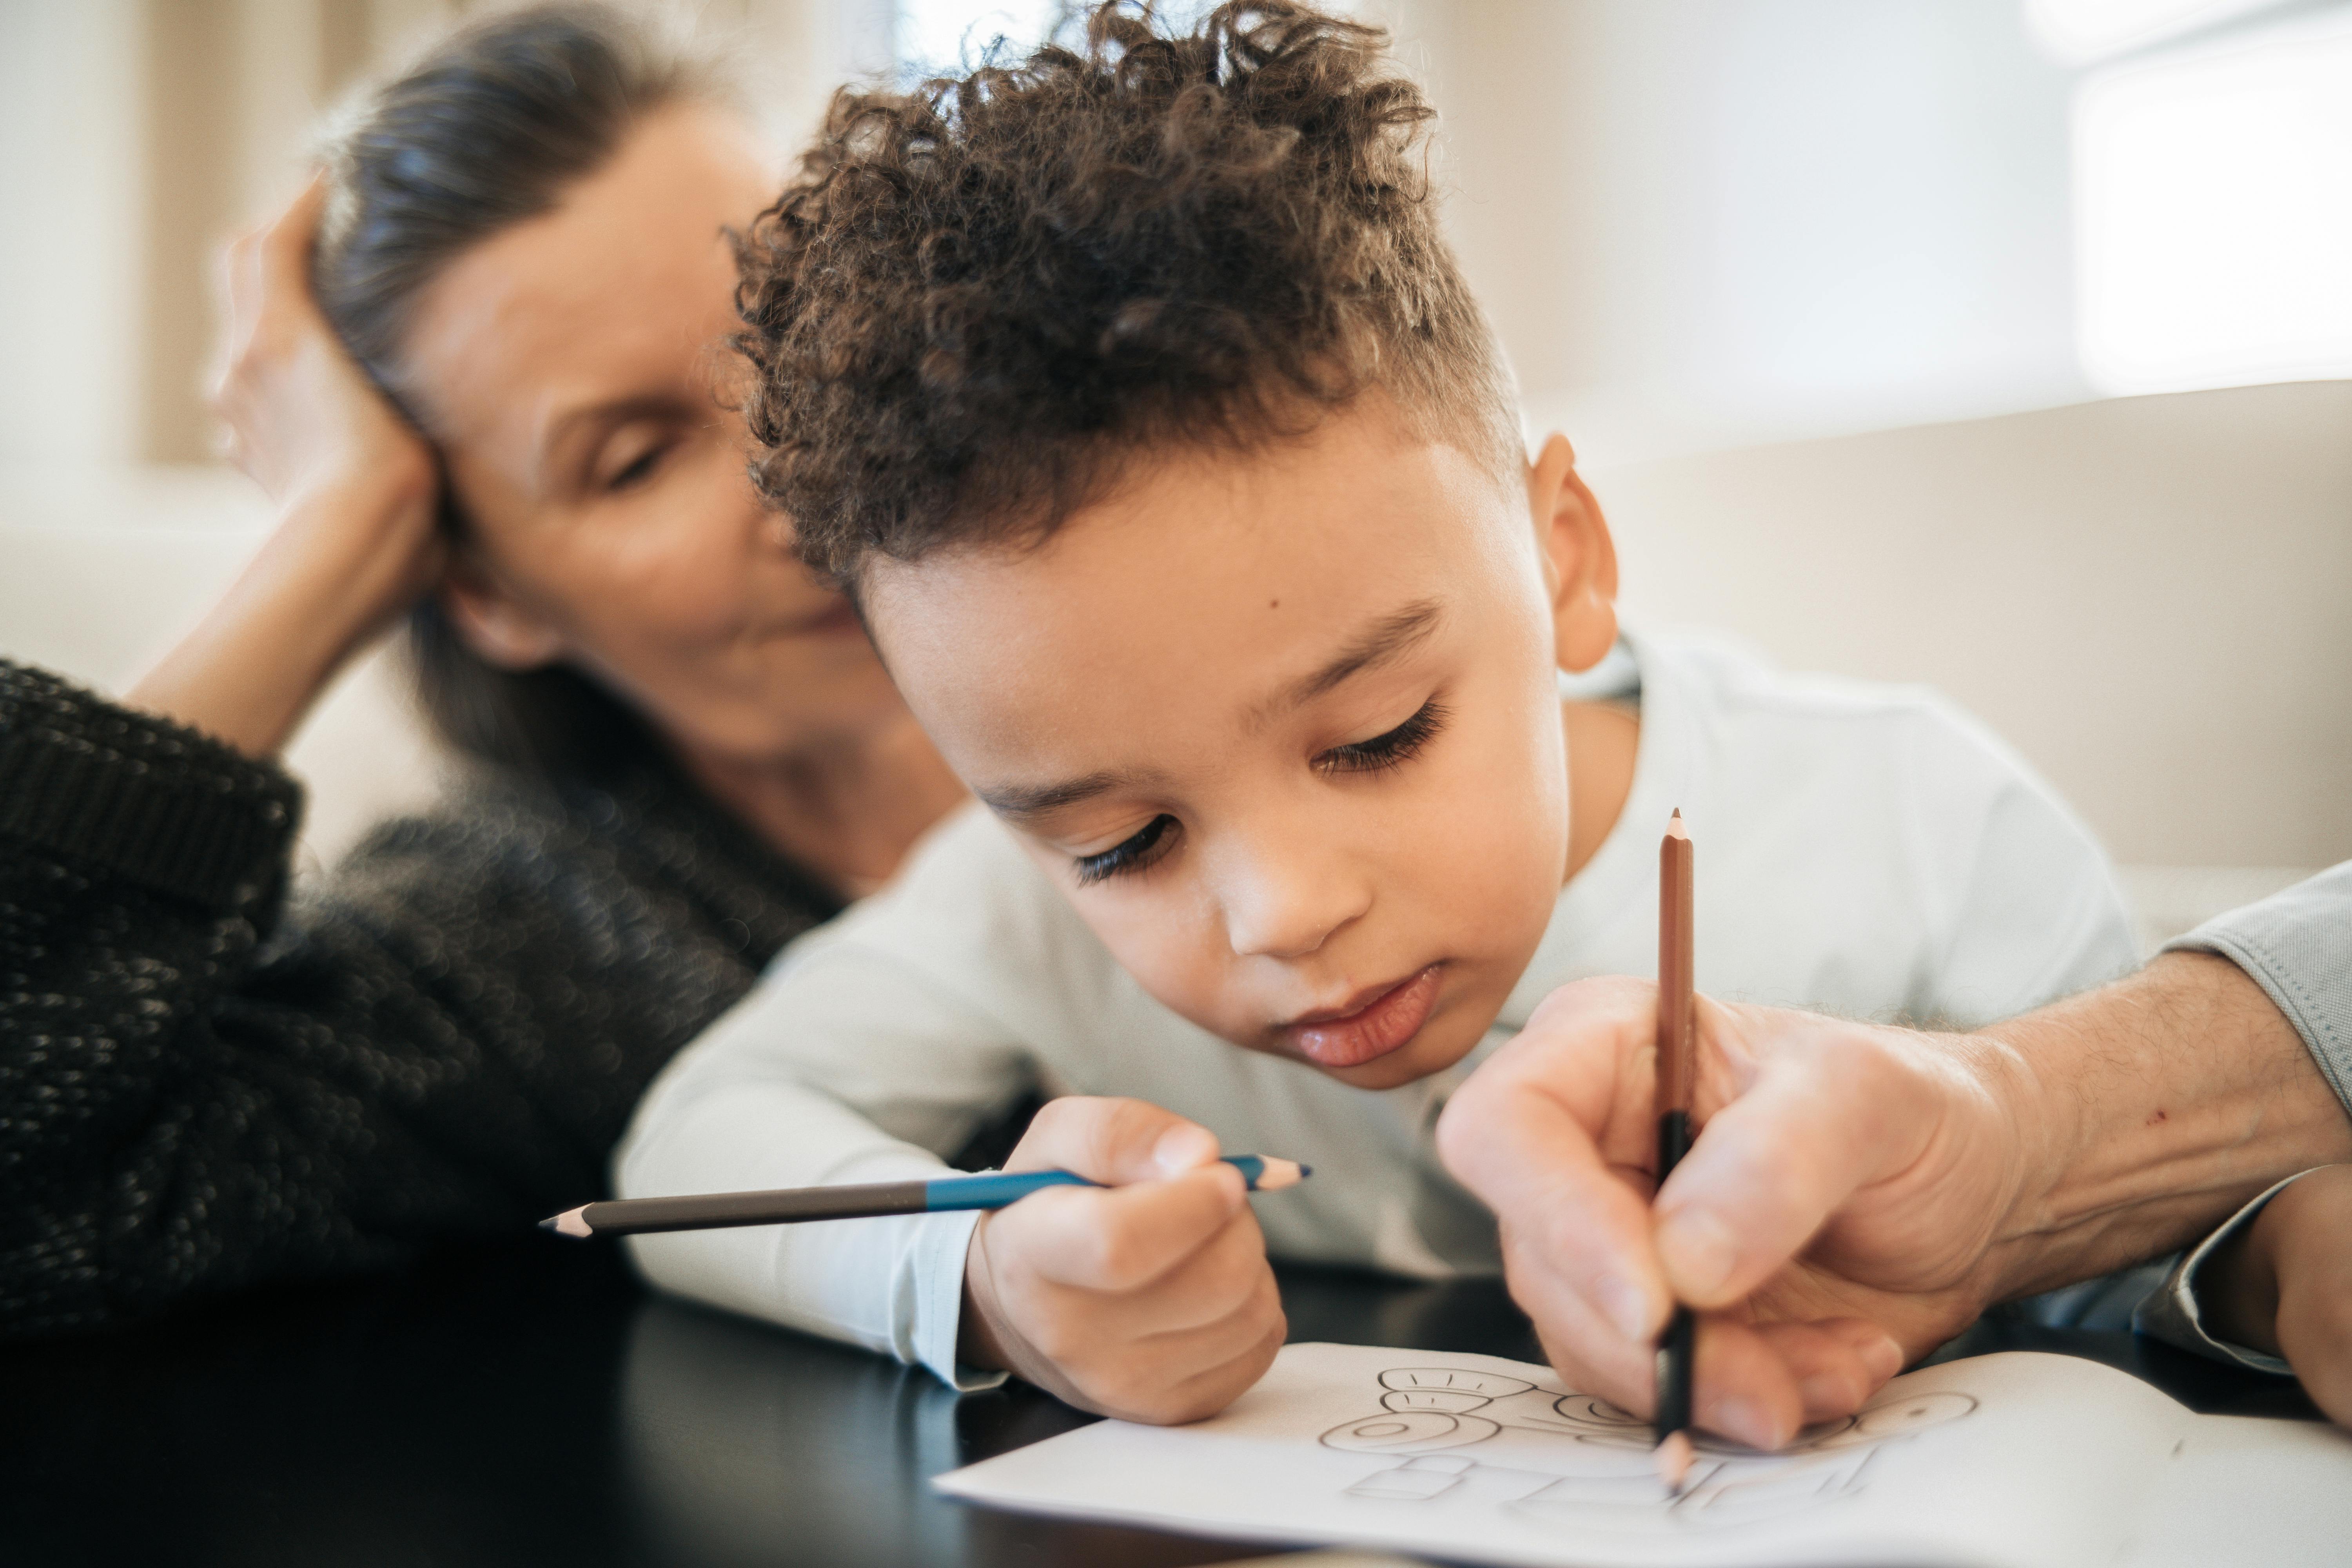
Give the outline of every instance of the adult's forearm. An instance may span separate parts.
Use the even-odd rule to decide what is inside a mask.
[[[1986,1031],[2011,1047],[2024,1066],[2019,1121],[2030,1151],[2029,1177],[1998,1241],[1998,1297],[2013,1298],[2088,1278],[2177,1248],[2202,1235],[2277,1179],[2314,1165],[2352,1159],[2352,1124],[2296,1032],[2254,982],[2227,960],[2182,952],[2162,955],[2139,974]]]
[[[270,757],[281,749],[341,668],[423,589],[426,559],[412,543],[388,549],[381,536],[394,528],[383,517],[419,504],[380,484],[325,489],[292,504],[275,532],[204,619],[125,695],[129,704],[208,733],[252,757]]]

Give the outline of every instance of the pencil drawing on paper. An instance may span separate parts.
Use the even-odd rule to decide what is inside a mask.
[[[1859,1492],[1880,1447],[1967,1416],[1979,1407],[1974,1397],[1952,1392],[1922,1392],[1885,1398],[1852,1416],[1810,1428],[1781,1451],[1768,1454],[1697,1435],[1698,1459],[1680,1497],[1669,1494],[1652,1467],[1650,1427],[1639,1418],[1592,1396],[1559,1393],[1511,1375],[1445,1367],[1407,1367],[1381,1373],[1380,1410],[1322,1433],[1322,1445],[1342,1450],[1396,1457],[1403,1462],[1367,1476],[1346,1489],[1349,1496],[1383,1500],[1496,1506],[1515,1514],[1646,1532],[1756,1522]]]

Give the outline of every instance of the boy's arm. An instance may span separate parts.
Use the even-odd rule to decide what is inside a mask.
[[[960,1390],[988,1387],[1012,1371],[1083,1407],[1137,1421],[1185,1421],[1213,1414],[1260,1376],[1283,1341],[1284,1322],[1263,1241],[1237,1176],[1208,1131],[1142,1101],[1068,1096],[1048,1103],[1006,1163],[1008,1169],[1066,1168],[1105,1189],[1055,1188],[986,1216],[969,1213],[651,1235],[628,1240],[642,1270],[669,1290],[922,1363]],[[1019,1058],[974,1014],[945,1002],[875,956],[852,950],[791,965],[760,995],[717,1026],[649,1099],[618,1159],[618,1188],[627,1196],[937,1177],[946,1172],[933,1150],[891,1137],[871,1115],[930,1125],[942,1143],[957,1135],[942,1108],[975,1104],[1018,1078]],[[845,1003],[870,1009],[854,1026],[838,1016]]]
[[[1007,1168],[1067,1168],[1111,1190],[1053,1189],[990,1216],[953,1214],[631,1237],[638,1266],[658,1284],[685,1295],[920,1363],[960,1389],[991,1385],[1010,1370],[1087,1409],[1151,1422],[1210,1415],[1257,1378],[1283,1341],[1283,1320],[1261,1237],[1237,1179],[1207,1131],[1141,1101],[1068,1097],[1041,1110]],[[924,847],[900,883],[792,951],[754,994],[677,1059],[650,1091],[615,1161],[616,1186],[625,1196],[933,1178],[979,1120],[1033,1086],[1032,1045],[1083,1038],[1100,1023],[1096,971],[1108,961],[990,822],[970,817]]]
[[[1017,1043],[881,958],[820,940],[816,952],[789,956],[761,986],[677,1058],[649,1091],[614,1160],[614,1191],[625,1197],[936,1178],[953,1173],[943,1158],[978,1119],[1022,1090],[1030,1079]],[[920,1363],[960,1389],[993,1385],[1003,1375],[958,1363],[964,1255],[978,1216],[968,1213],[635,1237],[628,1243],[638,1268],[656,1285],[678,1294]]]

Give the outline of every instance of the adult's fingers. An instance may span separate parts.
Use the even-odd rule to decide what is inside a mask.
[[[290,293],[309,299],[309,269],[327,195],[327,180],[323,172],[317,174],[260,233],[260,249],[266,280],[273,286],[290,286]]]
[[[1549,1363],[1572,1390],[1599,1395],[1629,1411],[1647,1416],[1654,1405],[1654,1342],[1627,1338],[1572,1288],[1548,1278],[1540,1261],[1507,1246],[1507,1276],[1514,1300],[1528,1312]]]
[[[1802,1420],[1809,1423],[1851,1415],[1902,1368],[1903,1353],[1896,1342],[1877,1326],[1857,1318],[1813,1322],[1780,1321],[1750,1325],[1760,1341],[1790,1374],[1801,1403]]]
[[[1709,1117],[1691,1150],[1658,1193],[1655,1206],[1655,1253],[1678,1298],[1705,1309],[1727,1306],[1745,1297],[1789,1262],[1853,1192],[1907,1168],[1933,1138],[1940,1112],[1926,1074],[1905,1069],[1871,1029],[1821,1018],[1801,1024],[1813,1037],[1791,1048],[1786,1040],[1760,1060],[1754,1083]],[[1785,1033],[1796,1016],[1774,1015],[1771,1026]]]
[[[1516,1257],[1536,1275],[1580,1298],[1590,1315],[1626,1344],[1653,1338],[1673,1305],[1651,1247],[1643,1147],[1655,1144],[1636,1135],[1654,1097],[1650,1084],[1633,1081],[1653,1061],[1655,989],[1629,981],[1567,987],[1454,1093],[1439,1122],[1436,1143],[1446,1167],[1501,1216],[1514,1237]],[[1578,1316],[1555,1304],[1551,1314],[1562,1326]],[[1544,1316],[1545,1302],[1522,1300],[1532,1315]]]
[[[1006,1164],[1009,1170],[1066,1169],[1097,1183],[1114,1185],[1173,1176],[1218,1160],[1219,1143],[1213,1132],[1160,1107],[1135,1099],[1071,1096],[1050,1100],[1042,1108]]]

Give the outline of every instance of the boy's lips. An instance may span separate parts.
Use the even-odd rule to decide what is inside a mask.
[[[1306,1014],[1282,1027],[1281,1032],[1305,1058],[1328,1069],[1357,1067],[1402,1047],[1414,1037],[1428,1017],[1435,999],[1439,965],[1433,964],[1411,976],[1351,998],[1347,1006]]]

